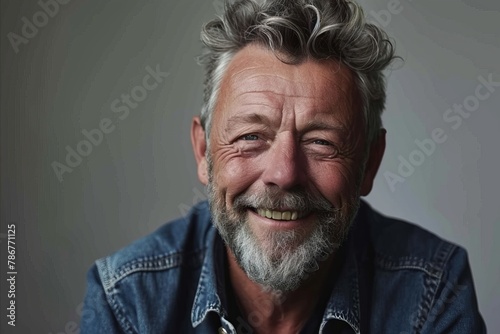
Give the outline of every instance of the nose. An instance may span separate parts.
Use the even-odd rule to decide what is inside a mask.
[[[268,186],[278,186],[280,189],[287,190],[303,184],[305,176],[305,161],[298,144],[292,133],[282,133],[276,137],[267,153],[264,163],[264,170],[262,174],[262,181]]]

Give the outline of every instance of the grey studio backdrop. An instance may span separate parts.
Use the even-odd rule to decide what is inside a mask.
[[[1,197],[1,333],[78,333],[87,271],[95,259],[106,255],[153,231],[163,223],[184,213],[195,202],[204,198],[204,188],[198,183],[189,138],[190,119],[200,111],[202,97],[202,71],[193,60],[200,52],[199,27],[222,9],[221,1],[59,1],[7,1],[1,0]],[[493,0],[441,1],[424,0],[372,0],[363,3],[368,19],[384,27],[395,40],[398,52],[406,60],[395,64],[389,74],[388,101],[383,123],[388,130],[388,148],[369,202],[382,212],[414,222],[466,248],[469,253],[481,311],[491,332],[500,330],[499,308],[500,232],[499,170],[500,38],[500,2]],[[16,327],[7,324],[7,223],[16,225]],[[85,154],[70,158],[71,166],[64,160],[71,150]],[[53,167],[59,163],[67,166],[59,177]],[[101,129],[102,138],[95,134],[94,129]]]

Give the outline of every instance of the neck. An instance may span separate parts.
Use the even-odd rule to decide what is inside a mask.
[[[270,291],[249,279],[245,272],[239,266],[232,252],[228,250],[229,275],[235,296],[240,308],[245,325],[252,327],[254,333],[298,333],[303,327],[312,314],[317,303],[323,286],[328,275],[327,274],[333,260],[333,255],[320,264],[320,269],[310,275],[297,290],[286,292],[280,292]]]

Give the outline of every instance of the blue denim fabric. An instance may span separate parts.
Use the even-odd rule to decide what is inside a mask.
[[[345,256],[325,310],[321,310],[322,320],[319,333],[485,333],[486,329],[478,309],[473,282],[465,250],[411,224],[382,216],[363,202],[343,248]],[[224,265],[225,261],[224,245],[211,223],[207,202],[202,202],[193,208],[187,216],[165,225],[152,234],[105,258],[98,260],[88,273],[88,287],[82,315],[81,333],[217,333],[221,326],[229,333],[250,333],[247,321],[229,322],[226,306]]]

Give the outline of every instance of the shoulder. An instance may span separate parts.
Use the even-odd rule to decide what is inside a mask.
[[[368,204],[364,203],[362,205],[363,210],[362,214],[368,224],[369,233],[377,261],[377,264],[383,267],[400,267],[400,266],[421,268],[423,270],[438,271],[442,271],[455,253],[465,254],[465,250],[453,243],[445,240],[431,232],[415,224],[399,219],[385,216],[372,209]]]
[[[395,328],[402,332],[437,333],[461,332],[465,328],[469,328],[468,332],[485,333],[484,323],[478,309],[474,285],[466,251],[462,247],[441,238],[417,225],[393,218],[385,217],[372,209],[364,202],[359,216],[365,218],[358,224],[364,227],[358,230],[367,233],[373,253],[374,264],[373,291],[374,296],[373,325],[383,332],[395,332]],[[389,319],[383,323],[377,319]]]
[[[125,277],[135,272],[167,270],[181,266],[196,267],[201,265],[206,247],[208,233],[213,229],[210,218],[207,202],[200,202],[192,208],[186,216],[167,223],[154,232],[134,242],[128,246],[108,256],[96,261],[96,266],[104,288],[109,288]]]
[[[186,216],[163,225],[157,231],[106,257],[97,260],[87,276],[87,292],[84,305],[85,317],[82,316],[82,332],[133,333],[173,332],[182,328],[181,332],[187,332],[192,328],[190,314],[198,283],[207,253],[207,248],[213,241],[212,237],[216,235],[211,223],[208,205],[205,201],[193,207]]]

